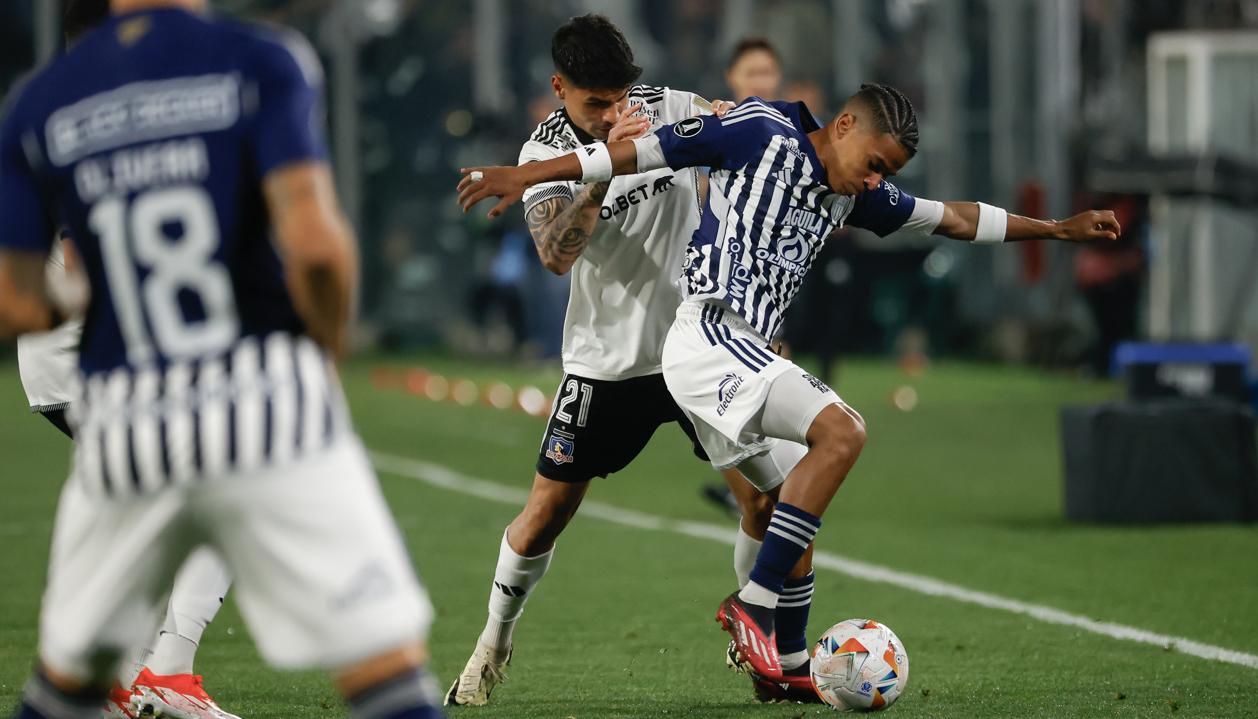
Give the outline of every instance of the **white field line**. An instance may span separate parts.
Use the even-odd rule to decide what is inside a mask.
[[[897,571],[823,551],[816,550],[813,560],[815,566],[871,582],[893,585],[914,592],[1027,616],[1048,623],[1069,626],[1111,638],[1153,645],[1196,657],[1258,669],[1258,656],[1175,636],[1161,634],[1121,624],[1099,621],[1046,606],[1034,604],[974,590],[921,575]],[[492,501],[523,507],[528,491],[468,476],[438,464],[375,452],[371,452],[372,462],[380,472],[406,477],[435,486]],[[736,533],[734,529],[707,523],[672,519],[621,508],[593,500],[585,500],[580,507],[580,515],[638,529],[671,532],[733,546]]]

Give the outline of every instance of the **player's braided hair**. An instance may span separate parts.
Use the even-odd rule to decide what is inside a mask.
[[[109,0],[63,0],[62,29],[67,41],[72,42],[78,39],[82,35],[103,23],[110,16],[110,5]]]
[[[595,13],[572,18],[557,29],[552,38],[552,58],[558,72],[580,88],[595,90],[611,90],[627,88],[640,77],[643,69],[633,63],[633,52],[620,30],[604,16]]]
[[[910,157],[916,155],[919,133],[916,115],[912,103],[902,92],[891,86],[879,84],[863,84],[860,89],[852,98],[869,110],[875,126],[879,131],[892,135],[904,148]]]

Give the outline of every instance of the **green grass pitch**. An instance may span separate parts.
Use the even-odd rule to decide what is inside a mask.
[[[865,453],[831,507],[818,540],[821,550],[1012,599],[1252,654],[1258,653],[1258,528],[1230,526],[1123,528],[1072,525],[1062,520],[1057,407],[1113,397],[1118,388],[1013,369],[944,363],[911,381],[890,364],[856,360],[844,366],[836,389],[867,417],[871,434]],[[811,717],[829,714],[818,707],[755,704],[746,680],[723,666],[725,636],[711,620],[716,603],[734,587],[730,548],[719,542],[626,526],[580,515],[561,539],[550,573],[532,598],[517,631],[515,660],[489,708],[455,709],[452,717]],[[814,638],[835,620],[872,615],[897,630],[911,657],[911,683],[890,715],[906,717],[1258,717],[1258,671],[848,576],[820,569],[809,634]],[[526,490],[544,424],[522,413],[436,403],[371,384],[373,368],[424,365],[452,376],[534,383],[551,392],[559,374],[423,356],[355,359],[343,374],[359,430],[372,450],[432,462],[459,474]],[[67,465],[69,444],[38,417],[28,416],[14,366],[0,362],[0,468],[4,492],[0,507],[0,715],[11,713],[34,656],[36,621],[56,495]],[[431,639],[435,668],[444,685],[455,677],[478,635],[501,532],[518,508],[386,473],[380,479],[439,612]],[[261,663],[230,598],[203,640],[197,668],[222,706],[248,719],[345,716],[328,682],[318,673],[278,674]],[[699,498],[699,487],[718,478],[692,457],[680,432],[665,426],[630,469],[595,484],[589,499],[653,515],[731,527],[732,522]],[[896,410],[889,397],[902,383],[914,385],[922,401],[912,413]]]

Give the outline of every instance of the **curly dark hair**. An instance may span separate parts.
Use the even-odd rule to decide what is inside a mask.
[[[633,53],[621,32],[604,16],[595,13],[572,18],[556,30],[552,39],[552,56],[557,72],[580,88],[595,90],[614,90],[630,87],[640,76],[643,69],[633,63]]]
[[[63,0],[62,29],[67,41],[72,42],[84,34],[103,23],[110,16],[110,5],[109,0]]]

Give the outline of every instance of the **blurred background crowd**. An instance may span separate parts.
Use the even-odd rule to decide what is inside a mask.
[[[328,73],[330,131],[341,193],[362,240],[364,343],[388,347],[445,346],[457,352],[541,358],[558,356],[567,281],[542,269],[518,210],[499,222],[460,213],[453,193],[460,165],[512,163],[536,123],[559,104],[550,91],[550,33],[569,16],[600,11],[623,29],[645,71],[642,81],[736,101],[748,95],[805,101],[816,115],[826,119],[861,82],[889,83],[903,89],[917,106],[922,128],[921,152],[895,182],[930,199],[980,199],[1034,216],[1064,216],[1084,207],[1112,207],[1127,231],[1120,242],[1100,248],[1029,242],[992,248],[904,234],[881,239],[858,230],[835,233],[809,279],[786,335],[795,351],[833,360],[846,353],[977,356],[1106,374],[1114,343],[1127,338],[1239,339],[1258,346],[1258,172],[1258,0],[497,0],[217,0],[217,11],[280,22],[302,30],[320,50]],[[8,88],[32,61],[57,49],[56,1],[10,0],[0,5],[0,89]]]

